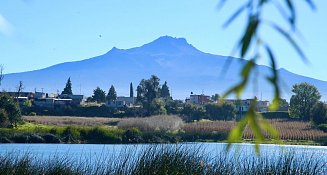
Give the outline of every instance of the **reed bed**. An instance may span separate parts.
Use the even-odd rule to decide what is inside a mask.
[[[93,126],[110,125],[114,125],[118,123],[121,119],[117,118],[113,118],[95,117],[81,117],[61,116],[23,116],[24,121],[31,123],[48,125],[57,126],[73,126],[71,125],[78,126]]]
[[[276,128],[279,133],[282,140],[303,140],[310,141],[317,140],[321,138],[327,137],[327,133],[324,132],[315,128],[308,122],[297,121],[293,121],[281,119],[272,119],[268,120],[270,124]],[[189,123],[184,125],[183,130],[187,133],[192,133],[197,134],[201,133],[205,134],[220,133],[224,133],[227,135],[236,124],[236,122],[232,121],[214,121],[210,122],[201,122]],[[254,136],[251,130],[247,126],[243,135],[243,139],[253,139]],[[267,134],[265,134],[267,138],[271,137]]]
[[[32,175],[69,174],[83,175],[98,174],[119,175],[123,174],[130,175],[159,174],[176,174],[187,175],[196,174],[200,175],[205,174],[211,175],[218,174],[287,174],[327,174],[326,166],[327,164],[326,159],[316,159],[307,155],[299,155],[292,151],[278,154],[271,156],[264,155],[260,156],[253,155],[245,156],[237,155],[233,153],[220,152],[216,153],[204,153],[202,147],[182,145],[154,145],[146,147],[141,150],[130,149],[122,150],[119,154],[111,155],[106,155],[99,159],[81,159],[77,161],[66,156],[61,157],[57,156],[50,157],[49,159],[44,159],[28,154],[19,156],[12,153],[4,155],[0,155],[0,174],[17,175]]]
[[[180,117],[172,115],[157,115],[159,116],[154,116],[142,118],[127,118],[123,119],[117,124],[118,128],[125,129],[137,128],[141,131],[146,132],[152,132],[159,131],[163,132],[180,130],[184,123],[182,119]]]

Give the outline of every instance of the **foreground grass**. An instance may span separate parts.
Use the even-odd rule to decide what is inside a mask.
[[[89,159],[81,159],[77,161],[65,156],[63,157],[53,156],[49,158],[41,158],[30,154],[18,155],[13,153],[4,155],[0,155],[0,174],[6,174],[10,175],[21,174],[31,175],[62,174],[74,174],[78,175],[101,174],[109,174],[116,175],[120,174],[133,175],[156,174],[178,174],[182,175],[195,174],[206,174],[264,174],[327,174],[325,159],[313,159],[313,156],[307,155],[299,155],[294,152],[288,152],[275,154],[268,156],[255,156],[255,155],[244,157],[235,154],[229,155],[224,152],[212,154],[203,153],[202,147],[192,147],[173,145],[156,145],[143,148],[140,152],[133,149],[125,150],[115,155],[104,155],[102,159],[98,159],[94,162]]]

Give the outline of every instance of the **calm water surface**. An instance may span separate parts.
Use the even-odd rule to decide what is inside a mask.
[[[148,144],[126,145],[112,144],[108,145],[100,144],[0,144],[0,154],[5,155],[3,154],[13,153],[21,155],[28,154],[35,156],[45,157],[58,156],[67,156],[74,159],[88,158],[97,159],[102,158],[109,155],[114,156],[118,156],[123,154],[132,153],[136,153],[148,147],[154,145]],[[284,145],[278,145],[269,144],[265,145],[260,145],[260,156],[276,157],[276,155],[285,153],[290,152],[295,152],[297,156],[300,156],[304,158],[311,158],[321,160],[327,162],[327,147],[319,146],[306,146]],[[187,143],[185,144],[168,144],[165,146],[183,146],[187,148],[193,148],[198,149],[202,152],[211,156],[215,156],[221,154],[222,152],[226,152],[226,143]],[[251,144],[234,144],[231,149],[227,154],[231,156],[239,155],[240,156],[255,156],[254,146]]]

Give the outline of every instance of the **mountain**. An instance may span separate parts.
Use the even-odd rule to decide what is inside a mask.
[[[45,92],[54,93],[62,91],[68,78],[71,77],[73,88],[73,92],[77,94],[91,95],[94,89],[98,86],[108,92],[110,85],[114,85],[119,96],[129,96],[129,83],[132,82],[135,90],[141,79],[147,79],[153,74],[158,76],[162,82],[167,81],[174,98],[180,99],[184,99],[190,95],[190,91],[196,94],[212,94],[217,93],[221,94],[233,85],[239,81],[240,68],[248,61],[241,59],[210,54],[202,52],[190,44],[183,38],[175,38],[168,36],[163,36],[143,46],[129,49],[119,49],[114,47],[108,52],[102,55],[81,61],[61,63],[50,67],[38,70],[26,72],[9,74],[5,75],[2,87],[7,91],[14,90],[17,86],[19,81],[23,81],[25,87],[25,91],[41,91],[42,87]],[[270,68],[266,66],[258,65],[258,74],[253,76],[251,84],[244,93],[243,98],[249,98],[255,95],[263,99],[270,99],[272,95],[272,89],[265,79],[266,76],[270,74]],[[301,82],[306,82],[316,85],[322,94],[327,94],[327,82],[298,75],[283,69],[278,70],[281,80],[284,99],[291,97],[291,86],[296,83]]]

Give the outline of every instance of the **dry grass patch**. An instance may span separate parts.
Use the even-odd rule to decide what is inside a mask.
[[[143,118],[129,118],[123,119],[117,124],[118,128],[125,129],[137,128],[142,131],[148,132],[159,131],[175,131],[181,129],[184,123],[180,117],[171,115],[157,115],[159,116],[155,116]]]
[[[280,119],[273,119],[267,121],[276,128],[279,133],[282,140],[307,140],[309,141],[316,140],[320,138],[327,137],[327,134],[320,130],[314,128],[309,122],[293,121],[286,120]],[[183,126],[183,130],[187,133],[211,133],[215,132],[220,133],[229,133],[234,126],[235,128],[236,122],[232,121],[214,121],[210,122],[204,122],[188,123]],[[254,136],[251,130],[247,126],[242,138],[247,139],[253,139]],[[268,139],[269,135],[265,134]]]
[[[112,118],[92,117],[82,117],[58,116],[24,116],[23,118],[26,122],[38,124],[52,125],[57,126],[72,126],[70,125],[79,126],[92,126],[111,125],[116,125],[121,119],[116,118]]]

